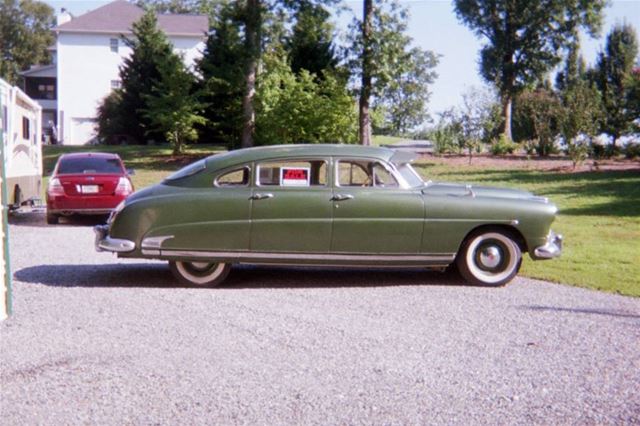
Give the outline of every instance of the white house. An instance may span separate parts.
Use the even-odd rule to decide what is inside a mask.
[[[109,94],[112,89],[120,86],[119,75],[119,68],[125,58],[131,54],[131,49],[123,44],[122,36],[131,36],[131,27],[144,13],[142,9],[124,0],[118,0],[75,18],[67,13],[59,16],[58,24],[54,29],[57,36],[56,48],[57,124],[57,138],[60,143],[70,145],[81,145],[92,141],[95,137],[96,109],[103,98]],[[165,33],[177,52],[182,54],[187,65],[191,66],[202,53],[208,28],[208,18],[204,15],[191,15],[159,14],[158,25]]]

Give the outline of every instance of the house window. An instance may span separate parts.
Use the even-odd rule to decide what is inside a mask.
[[[114,89],[119,89],[121,86],[121,81],[119,80],[111,80],[111,88]]]
[[[23,117],[22,120],[22,136],[24,140],[29,140],[30,138],[30,121],[27,117]]]
[[[110,41],[110,49],[111,51],[116,53],[118,52],[119,44],[119,40],[116,38],[111,38]]]
[[[40,99],[54,100],[56,98],[55,95],[55,85],[51,84],[38,84],[38,93],[37,98]]]

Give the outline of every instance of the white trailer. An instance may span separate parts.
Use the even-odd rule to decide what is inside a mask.
[[[42,109],[40,105],[30,98],[18,88],[0,79],[0,118],[1,122],[3,162],[2,167],[6,179],[7,199],[2,201],[11,209],[15,209],[25,204],[34,204],[42,198],[42,176],[43,172],[42,159],[42,137],[41,133]]]

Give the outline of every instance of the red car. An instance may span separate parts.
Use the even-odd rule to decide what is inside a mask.
[[[76,153],[62,155],[58,160],[50,179],[46,195],[47,203],[47,223],[56,225],[61,215],[67,216],[75,214],[90,215],[103,215],[108,214],[134,190],[130,177],[130,173],[125,168],[121,159],[117,154],[100,153]]]

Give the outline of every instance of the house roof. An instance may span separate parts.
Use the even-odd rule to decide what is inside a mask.
[[[27,77],[56,77],[56,64],[51,64],[49,65],[39,65],[33,66],[27,70],[21,71],[20,75]]]
[[[107,34],[129,34],[133,25],[144,13],[143,9],[124,0],[116,0],[92,11],[88,12],[54,28],[56,32],[100,33]],[[168,35],[177,36],[187,36],[204,37],[208,29],[208,19],[206,15],[158,14],[158,27]]]

